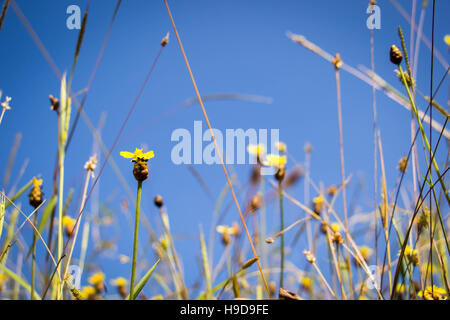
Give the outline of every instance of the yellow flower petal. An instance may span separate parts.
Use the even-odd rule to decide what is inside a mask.
[[[133,158],[134,156],[134,154],[130,152],[129,152],[124,151],[120,152],[120,155],[125,158]]]
[[[154,156],[154,151],[151,151],[147,152],[143,154],[143,158],[148,160],[149,159],[153,158],[155,155]]]
[[[42,185],[42,179],[39,179],[39,180],[35,177],[33,177],[32,183],[34,187],[38,187]]]
[[[266,164],[267,166],[271,166],[279,168],[285,165],[287,161],[287,160],[286,156],[282,156],[270,154],[269,153],[266,157],[267,161]]]
[[[450,34],[446,34],[448,35],[445,35],[444,40],[445,43],[449,46],[450,46]]]
[[[265,151],[265,146],[261,144],[257,144],[259,145],[250,145],[247,147],[247,151],[251,154],[254,155],[262,155]]]

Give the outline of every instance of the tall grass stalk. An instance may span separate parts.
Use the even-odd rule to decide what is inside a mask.
[[[136,265],[137,254],[138,236],[139,226],[140,206],[141,202],[142,186],[142,181],[138,181],[137,191],[136,204],[136,213],[135,218],[134,237],[133,248],[132,265],[129,296],[130,298],[134,296],[135,279]]]
[[[343,198],[344,217],[345,225],[346,232],[348,232],[348,216],[347,209],[346,188],[346,184],[344,154],[343,130],[342,117],[341,93],[340,84],[340,75],[339,68],[336,67],[335,70],[336,83],[337,101],[338,114],[339,134],[340,157],[341,165],[342,194]],[[346,262],[348,269],[349,274],[350,290],[350,296],[353,297],[353,289],[352,268],[350,260],[350,256],[349,252],[346,258]],[[348,247],[348,237],[346,237],[346,243]]]
[[[280,181],[278,186],[279,192],[280,214],[280,231],[281,235],[280,252],[280,273],[279,288],[284,288],[284,279],[285,247],[285,239],[283,229],[284,231],[284,214],[283,197],[282,182]]]

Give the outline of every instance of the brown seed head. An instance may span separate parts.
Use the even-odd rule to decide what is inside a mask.
[[[161,46],[164,47],[169,43],[169,32],[168,32],[165,37],[161,40]]]
[[[398,65],[400,65],[402,61],[403,56],[402,53],[399,48],[394,45],[392,45],[390,49],[390,60],[393,64]]]
[[[162,207],[164,203],[163,204],[163,199],[161,195],[156,195],[158,196],[155,196],[154,201],[155,207],[156,205],[159,209],[160,208]]]
[[[133,174],[136,180],[141,182],[146,180],[148,178],[149,172],[147,162],[147,160],[139,158],[134,162],[133,173]]]
[[[38,186],[33,186],[33,187],[30,192],[29,197],[29,201],[30,205],[36,209],[43,201],[43,194],[42,189]]]
[[[285,187],[289,187],[293,185],[298,182],[298,180],[302,178],[304,174],[303,168],[300,166],[298,166],[292,170],[287,174],[284,184]]]
[[[280,166],[275,174],[275,177],[277,181],[281,183],[284,179],[286,174],[286,170],[284,165],[282,166]]]
[[[261,195],[262,194],[258,193],[253,198],[250,205],[250,210],[253,214],[255,212],[261,208]]]
[[[403,173],[405,173],[406,170],[408,165],[408,160],[407,156],[405,156],[401,158],[398,164],[398,170]]]
[[[59,113],[59,100],[52,95],[50,93],[49,97],[51,104],[51,108],[49,108],[57,113]]]
[[[335,57],[333,58],[332,63],[334,66],[336,70],[338,70],[342,67],[343,63],[339,53],[336,53]]]

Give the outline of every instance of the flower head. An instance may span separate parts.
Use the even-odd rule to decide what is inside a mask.
[[[392,45],[390,49],[390,61],[394,64],[399,66],[402,61],[403,55],[399,48],[394,45]]]
[[[324,198],[322,194],[320,194],[320,195],[314,198],[313,199],[313,210],[317,215],[321,215],[320,214],[324,206]]]
[[[37,208],[40,206],[43,201],[43,193],[41,187],[42,183],[42,179],[38,179],[35,177],[33,177],[32,184],[32,188],[29,195],[29,202],[32,207]]]
[[[362,246],[358,248],[363,258],[367,263],[373,253],[373,250],[370,248],[366,246]]]
[[[265,146],[263,144],[259,144],[257,145],[248,145],[247,150],[250,154],[258,156],[262,156],[265,152]]]
[[[445,35],[444,40],[445,43],[449,46],[450,46],[450,34],[446,34],[448,35]]]
[[[230,227],[223,225],[219,225],[216,227],[216,231],[222,235],[222,241],[224,245],[228,245],[230,243],[231,239],[230,237],[233,236],[237,236],[239,233],[240,232],[239,227],[237,224],[238,223],[233,223],[232,227]]]
[[[11,108],[9,104],[12,99],[11,97],[7,96],[6,96],[5,100],[2,104],[1,102],[1,105],[4,110],[10,110]]]
[[[309,277],[303,276],[305,277],[301,277],[300,282],[301,285],[304,290],[309,291],[313,288],[312,287],[313,282],[311,278]]]
[[[96,291],[94,287],[90,286],[84,286],[80,292],[83,299],[90,299],[90,300],[94,299]]]
[[[287,160],[286,156],[281,156],[272,154],[268,154],[266,157],[267,161],[265,163],[266,166],[271,166],[275,167],[279,169],[285,166]]]
[[[92,173],[92,177],[94,177],[94,173],[93,173],[97,166],[97,162],[98,162],[96,155],[93,156],[92,155],[86,163],[85,162],[84,169]]]
[[[112,280],[111,282],[114,286],[118,286],[118,287],[122,286],[126,286],[128,282],[127,279],[126,279],[122,277],[118,277],[118,278]]]
[[[62,220],[62,224],[68,237],[70,237],[72,234],[74,230],[76,222],[76,220],[71,217],[66,215],[67,216],[64,216]]]
[[[424,291],[419,291],[418,296],[426,300],[447,300],[447,292],[445,289],[437,287],[438,286],[433,285],[433,287],[429,286],[426,287]]]
[[[133,174],[135,178],[138,182],[142,182],[148,178],[149,171],[147,163],[148,160],[154,157],[154,152],[150,151],[145,153],[142,152],[143,149],[136,149],[134,153],[124,151],[120,152],[120,155],[125,158],[131,158],[134,163]]]
[[[288,152],[287,151],[287,148],[286,144],[280,141],[278,141],[275,145],[275,146],[279,152],[284,153]]]
[[[42,184],[42,179],[38,179],[35,177],[33,177],[32,183],[34,187],[40,187]]]
[[[405,250],[404,254],[409,262],[416,266],[419,262],[419,255],[417,250],[412,248],[408,245],[405,248]]]
[[[144,149],[140,149],[136,148],[134,153],[129,152],[125,151],[120,152],[120,155],[125,158],[132,159],[132,160],[130,161],[135,162],[139,160],[143,160],[146,161],[154,157],[154,153],[155,152],[151,151],[144,153],[141,151]]]
[[[88,280],[90,284],[94,286],[97,292],[103,291],[102,290],[104,286],[105,275],[101,272],[96,272],[98,273],[93,274]]]
[[[115,286],[116,286],[119,293],[122,297],[123,298],[125,298],[127,293],[126,287],[128,283],[128,282],[125,278],[121,277],[119,277],[117,278],[112,280],[111,283]]]

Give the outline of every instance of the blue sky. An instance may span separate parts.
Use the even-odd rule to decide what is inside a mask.
[[[368,1],[195,1],[179,0],[169,2],[201,94],[226,93],[252,94],[273,98],[272,104],[230,100],[205,102],[212,126],[219,129],[280,129],[280,139],[288,145],[288,150],[300,164],[305,159],[304,146],[308,141],[313,146],[311,176],[315,183],[322,183],[325,187],[341,182],[334,69],[329,63],[287,38],[286,30],[300,34],[332,54],[339,52],[344,62],[356,67],[360,65],[370,67],[369,31],[366,26]],[[101,136],[107,147],[111,145],[158,51],[161,38],[170,30],[171,37],[112,155],[134,194],[135,184],[130,163],[119,156],[119,151],[145,146],[155,151],[156,157],[150,161],[150,179],[144,183],[143,210],[156,229],[161,227],[159,216],[153,205],[153,197],[158,193],[164,197],[176,241],[175,245],[182,258],[188,284],[192,284],[199,276],[197,261],[200,253],[199,226],[208,232],[215,203],[226,181],[220,165],[195,165],[196,169],[208,185],[214,199],[210,200],[186,166],[173,164],[169,155],[175,143],[170,140],[172,131],[181,127],[193,132],[194,120],[204,120],[199,104],[188,107],[146,126],[137,136],[134,131],[195,95],[166,11],[162,1],[133,0],[122,3],[85,105],[86,113],[94,124],[98,124],[102,114],[107,116]],[[48,94],[59,95],[59,81],[11,7],[0,32],[1,89],[4,95],[13,97],[11,107],[0,127],[1,144],[0,169],[4,170],[15,135],[20,132],[22,139],[12,173],[13,181],[27,157],[30,161],[19,186],[38,173],[43,177],[46,195],[51,195],[51,176],[56,155],[57,131],[56,115],[49,110]],[[346,172],[353,175],[349,196],[360,190],[356,209],[367,213],[373,201],[373,158],[372,87],[345,72],[341,72],[342,99]],[[66,29],[66,7],[74,3],[85,9],[87,1],[38,1],[16,0],[19,6],[61,72],[70,70],[78,32]],[[103,256],[97,261],[110,277],[128,276],[130,267],[119,263],[117,253],[132,255],[132,232],[120,208],[120,202],[127,196],[112,169],[107,165],[98,183],[99,196],[113,210],[117,225],[102,229],[103,238],[119,238],[115,254]],[[382,93],[377,92],[378,122],[382,139],[388,186],[391,191],[397,178],[397,162],[409,150],[410,130],[410,113]],[[72,87],[75,92],[85,88],[94,66],[115,6],[115,1],[91,1],[86,32]],[[389,47],[399,43],[397,27],[402,26],[409,46],[409,25],[389,0],[378,1],[381,9],[381,30],[375,30],[375,67],[378,74],[403,93],[403,89],[388,58]],[[84,176],[83,165],[91,154],[93,137],[81,118],[66,160],[66,189],[76,188],[71,214],[76,215]],[[448,49],[443,41],[444,35],[450,32],[449,1],[436,1],[435,47],[448,59]],[[418,88],[429,95],[430,50],[421,43]],[[237,165],[232,168],[242,185],[247,181],[251,165]],[[288,224],[304,216],[304,212],[288,203],[286,210]],[[269,224],[274,232],[278,225],[278,207],[270,205],[268,211]],[[431,39],[431,5],[426,10],[424,33]],[[448,98],[448,79],[436,98],[444,107]],[[289,192],[303,202],[303,182]],[[238,220],[237,210],[232,206],[225,219],[227,223]],[[435,61],[435,85],[446,70]],[[292,261],[303,261],[300,253],[307,243],[302,239],[294,249],[299,257]],[[411,190],[412,177],[410,173],[405,180],[407,190]],[[409,14],[412,10],[406,1],[399,1]],[[438,158],[445,161],[445,147]],[[442,124],[443,118],[434,111],[435,116]],[[141,237],[145,240],[145,229],[141,229]],[[243,202],[245,191],[238,195]],[[148,262],[155,258],[149,252]],[[22,205],[28,211],[28,203]]]

